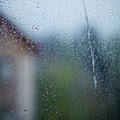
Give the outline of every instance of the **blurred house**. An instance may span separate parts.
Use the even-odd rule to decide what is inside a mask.
[[[35,69],[34,65],[35,61],[35,55],[36,57],[38,51],[37,46],[35,43],[27,39],[23,36],[21,32],[18,31],[14,25],[12,25],[12,22],[8,21],[5,17],[4,15],[0,15],[0,120],[4,119],[8,119],[4,117],[8,117],[11,120],[31,120],[33,117],[34,112],[33,108],[34,102],[34,91],[35,77],[34,79]]]

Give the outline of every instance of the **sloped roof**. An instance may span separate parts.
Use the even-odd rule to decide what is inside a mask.
[[[11,42],[15,42],[17,44],[22,44],[24,50],[30,52],[28,53],[37,54],[39,50],[39,48],[38,44],[34,42],[31,40],[27,39],[27,37],[26,37],[21,33],[23,32],[21,32],[17,29],[15,25],[13,25],[13,23],[4,16],[6,15],[0,14],[0,37],[3,36],[5,37],[3,38],[9,37],[13,38],[12,41],[8,41]],[[7,42],[6,39],[0,39],[0,43],[3,42]]]

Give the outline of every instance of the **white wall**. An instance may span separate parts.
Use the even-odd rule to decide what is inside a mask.
[[[17,96],[18,96],[17,99],[17,103],[16,101],[17,105],[18,113],[20,117],[20,120],[33,120],[34,112],[34,97],[35,99],[34,92],[35,81],[34,76],[34,68],[32,58],[33,57],[27,56],[23,55],[25,56],[19,56],[17,65],[18,67],[18,86],[17,93],[18,91]]]

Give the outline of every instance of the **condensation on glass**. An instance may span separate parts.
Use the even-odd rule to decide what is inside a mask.
[[[52,0],[41,1],[37,0],[23,0],[19,1],[11,0],[1,0],[0,3],[0,120],[119,120],[120,118],[120,44],[120,26],[119,22],[120,4],[119,0],[102,0],[98,1],[94,0],[62,0],[58,1]]]

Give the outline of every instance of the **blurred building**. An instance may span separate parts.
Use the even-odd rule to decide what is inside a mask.
[[[34,65],[35,61],[35,55],[36,57],[38,51],[37,46],[35,43],[25,38],[22,34],[22,33],[17,30],[15,26],[11,22],[6,19],[4,15],[0,15],[0,120],[6,119],[13,120],[31,120],[33,117],[34,112],[33,108],[34,102],[34,91],[35,77],[34,79],[35,69]]]

